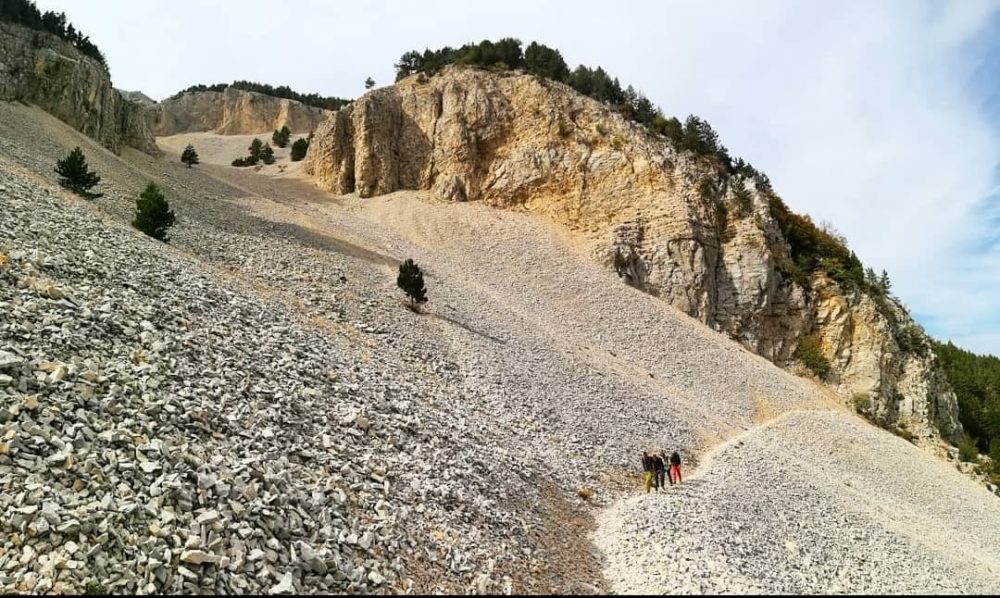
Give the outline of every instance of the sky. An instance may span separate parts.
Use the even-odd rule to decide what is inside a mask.
[[[696,114],[710,121],[733,156],[740,156],[768,174],[776,191],[795,210],[835,225],[866,265],[889,271],[894,291],[931,335],[981,353],[1000,355],[1000,0],[856,0],[832,2],[760,0],[683,0],[639,2],[512,0],[487,3],[443,0],[351,2],[304,0],[288,3],[259,0],[200,2],[190,0],[36,0],[40,9],[61,11],[106,54],[115,86],[161,99],[190,85],[246,79],[339,97],[358,97],[369,75],[381,86],[393,82],[393,65],[403,52],[510,36],[559,48],[569,65],[599,66],[643,92],[668,115]]]

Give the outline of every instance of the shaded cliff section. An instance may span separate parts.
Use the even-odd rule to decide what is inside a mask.
[[[297,101],[229,87],[223,91],[204,91],[184,93],[151,106],[147,112],[148,126],[156,136],[166,136],[185,133],[210,132],[227,135],[266,133],[288,126],[292,133],[299,134],[313,132],[332,111],[306,105]]]
[[[318,127],[304,167],[322,189],[370,197],[402,190],[427,190],[448,201],[482,201],[497,207],[531,211],[571,228],[587,241],[594,258],[617,272],[626,283],[656,296],[779,365],[807,374],[797,351],[805,342],[814,344],[830,367],[823,380],[877,424],[902,429],[918,438],[953,437],[960,431],[956,398],[941,371],[922,333],[905,349],[898,340],[900,330],[915,328],[904,308],[892,298],[874,298],[857,289],[847,289],[819,272],[806,281],[792,277],[792,251],[771,211],[769,193],[757,189],[753,180],[725,173],[710,161],[688,152],[678,152],[665,138],[653,135],[599,103],[559,83],[526,74],[493,72],[472,68],[449,67],[432,77],[418,74],[368,94],[333,115]]]
[[[0,23],[0,100],[25,102],[35,104],[81,132],[93,138],[115,153],[120,153],[123,146],[130,146],[151,154],[158,153],[153,135],[148,126],[143,105],[126,99],[113,87],[108,73],[97,61],[83,55],[68,43],[49,33],[31,30],[11,23]]]

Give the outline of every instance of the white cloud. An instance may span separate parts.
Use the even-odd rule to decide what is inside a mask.
[[[1000,353],[1000,269],[995,253],[968,250],[995,232],[984,227],[983,211],[997,206],[983,202],[994,189],[1000,146],[996,122],[983,112],[980,96],[988,85],[973,86],[977,64],[970,40],[1000,36],[1000,0],[801,2],[686,1],[613,4],[591,0],[569,3],[511,0],[500,3],[381,1],[353,3],[308,0],[284,4],[254,0],[206,3],[185,0],[111,1],[39,0],[39,7],[62,10],[107,53],[116,84],[161,98],[187,85],[245,78],[341,96],[358,96],[368,74],[384,85],[393,79],[393,63],[403,51],[511,35],[560,48],[569,63],[599,65],[646,93],[669,114],[699,113],[711,122],[733,154],[742,156],[769,174],[777,190],[792,208],[835,223],[865,263],[890,271],[896,291],[940,336],[966,340],[979,350]]]

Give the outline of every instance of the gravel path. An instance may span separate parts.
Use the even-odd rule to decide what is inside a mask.
[[[920,448],[851,416],[828,412],[792,412],[720,446],[700,470],[661,494],[638,495],[621,501],[599,517],[599,529],[593,540],[609,556],[606,572],[615,592],[649,594],[736,593],[988,593],[1000,586],[1000,560],[995,549],[1000,541],[1000,501],[948,464],[930,459]]]

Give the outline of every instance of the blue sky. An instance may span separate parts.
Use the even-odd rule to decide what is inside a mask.
[[[1000,0],[848,0],[839,2],[700,0],[634,2],[515,0],[491,3],[427,0],[418,4],[401,0],[360,2],[240,0],[207,3],[190,0],[38,0],[39,8],[62,10],[106,52],[116,86],[162,98],[188,85],[248,79],[344,97],[360,96],[367,75],[380,85],[392,82],[393,64],[404,51],[510,36],[559,48],[569,64],[599,65],[645,93],[669,115],[701,114],[716,128],[728,149],[768,173],[777,191],[793,209],[834,224],[865,264],[889,271],[895,292],[933,335],[979,352],[1000,353],[1000,24]]]

